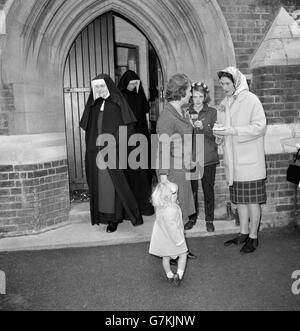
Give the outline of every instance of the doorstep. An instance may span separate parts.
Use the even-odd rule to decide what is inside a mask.
[[[4,238],[0,239],[0,252],[23,251],[57,249],[68,248],[91,247],[148,242],[150,241],[155,217],[144,217],[144,224],[134,228],[131,223],[126,221],[120,224],[117,231],[111,234],[106,233],[106,225],[95,226],[91,226],[89,212],[89,203],[81,203],[72,205],[70,213],[70,223],[64,227],[48,231],[40,234],[9,238]],[[214,221],[216,231],[213,233],[207,233],[204,221],[199,220],[192,230],[186,232],[186,238],[201,237],[206,237],[220,235],[230,234],[239,232],[239,227],[236,228],[235,221]]]

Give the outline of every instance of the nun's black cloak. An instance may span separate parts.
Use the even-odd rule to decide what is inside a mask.
[[[148,101],[147,101],[143,87],[139,77],[133,70],[129,70],[124,73],[119,82],[118,87],[125,97],[137,120],[135,127],[136,132],[143,134],[149,138],[149,131],[146,116],[150,109]],[[132,91],[129,91],[127,88],[130,82],[136,80],[140,81],[138,92],[136,88]]]
[[[155,172],[151,170],[151,143],[147,120],[146,115],[149,111],[150,108],[143,88],[142,83],[138,75],[132,70],[129,70],[124,73],[119,82],[118,87],[126,99],[135,116],[137,120],[135,124],[135,131],[140,134],[142,134],[147,138],[148,144],[148,166],[149,170],[145,170],[144,172],[146,175],[150,184],[152,184],[152,179],[155,173]],[[129,180],[133,189],[136,194],[141,190],[143,190],[141,183],[139,183],[131,176],[129,176]],[[138,91],[136,87],[133,91],[129,91],[127,87],[131,81],[140,81]]]
[[[128,129],[129,135],[133,133],[133,127],[136,120],[126,101],[109,76],[103,74],[96,77],[94,80],[104,79],[110,94],[106,100],[100,98],[94,101],[93,92],[91,92],[80,123],[80,127],[86,131],[86,156],[85,161],[86,171],[86,175],[90,193],[90,205],[92,225],[99,224],[119,223],[126,219],[130,219],[133,225],[139,225],[143,223],[142,215],[143,207],[139,205],[134,195],[126,176],[126,170],[118,169],[118,161],[117,164],[117,169],[112,169],[100,170],[96,163],[97,156],[102,147],[95,145],[100,134],[109,134],[114,136],[117,143],[116,151],[117,161],[119,153],[119,127],[125,125]],[[104,111],[100,110],[104,101]],[[149,206],[149,195],[146,202]]]

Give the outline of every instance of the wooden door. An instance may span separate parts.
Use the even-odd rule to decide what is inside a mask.
[[[114,46],[115,42],[113,14],[111,12],[101,16],[90,24],[78,35],[71,48],[65,64],[64,81],[64,95],[65,107],[66,129],[68,157],[70,184],[71,190],[87,188],[86,182],[84,161],[85,157],[85,136],[84,131],[80,129],[79,124],[82,115],[90,92],[91,80],[100,74],[105,73],[109,75],[114,81],[115,77],[115,65]]]

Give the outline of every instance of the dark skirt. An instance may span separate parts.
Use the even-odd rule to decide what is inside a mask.
[[[265,179],[253,181],[243,182],[234,182],[232,186],[230,186],[230,199],[233,204],[265,204],[267,200],[266,188]]]

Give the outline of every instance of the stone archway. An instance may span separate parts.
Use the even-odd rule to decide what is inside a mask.
[[[78,0],[67,1],[63,0],[7,0],[5,6],[5,24],[4,35],[1,36],[0,53],[2,63],[0,76],[2,85],[7,87],[7,100],[14,105],[5,108],[10,111],[4,122],[8,124],[8,136],[0,138],[4,141],[0,147],[0,171],[4,172],[4,178],[14,178],[5,184],[8,188],[3,190],[9,201],[20,201],[0,208],[0,228],[5,224],[5,231],[21,233],[36,233],[46,228],[60,226],[69,220],[69,187],[66,145],[63,90],[63,70],[69,49],[79,32],[95,18],[109,11],[121,14],[137,26],[149,40],[155,49],[162,65],[165,81],[176,72],[186,73],[193,81],[202,80],[208,83],[213,91],[217,71],[228,65],[235,65],[235,55],[230,33],[220,8],[216,0],[88,0],[84,1]]]
[[[230,64],[235,64],[234,51],[229,31],[222,13],[216,1],[194,0],[163,1],[151,0],[140,0],[136,2],[129,0],[107,0],[99,1],[91,0],[83,1],[77,0],[70,2],[59,0],[54,2],[47,0],[40,1],[30,0],[25,4],[16,0],[11,6],[7,18],[7,40],[3,58],[3,77],[6,82],[13,84],[16,103],[16,111],[12,119],[10,132],[14,134],[31,134],[48,132],[64,132],[63,107],[63,100],[61,91],[63,70],[64,64],[69,50],[78,33],[95,18],[108,11],[113,11],[127,18],[139,28],[149,40],[155,48],[163,68],[165,79],[177,72],[184,72],[193,80],[203,80],[213,87],[216,70]]]

